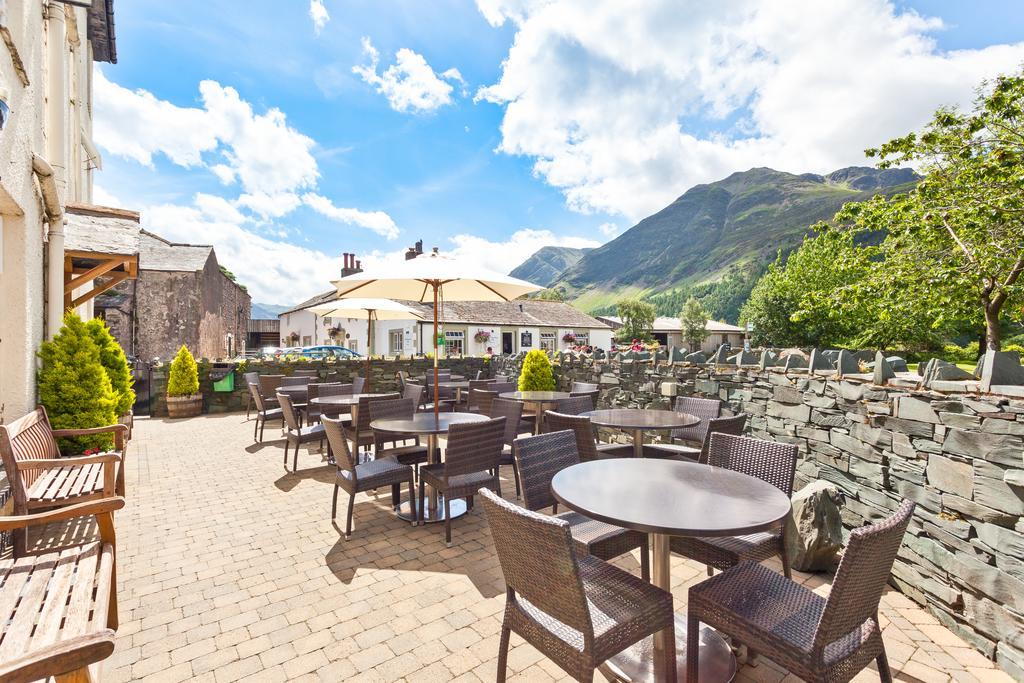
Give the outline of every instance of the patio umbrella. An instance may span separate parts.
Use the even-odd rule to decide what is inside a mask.
[[[345,277],[334,282],[340,299],[363,297],[376,297],[433,303],[434,387],[434,411],[436,417],[440,408],[437,400],[438,368],[437,336],[439,301],[510,301],[522,295],[544,289],[537,285],[489,270],[479,264],[439,254],[436,248],[431,253],[423,254],[398,264],[387,264]]]
[[[372,326],[374,320],[393,320],[424,319],[420,313],[409,307],[389,299],[350,298],[342,300],[336,300],[307,309],[311,312],[322,317],[338,317],[367,320],[366,387],[368,391],[371,387],[370,359],[373,347],[372,343],[373,335]]]

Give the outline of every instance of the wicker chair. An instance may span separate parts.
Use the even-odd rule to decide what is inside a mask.
[[[310,384],[310,379],[308,376],[296,374],[292,376],[285,376],[281,378],[278,387],[303,386]]]
[[[492,418],[504,417],[506,421],[503,436],[503,447],[499,461],[499,466],[511,466],[513,471],[517,499],[521,496],[521,484],[513,453],[515,441],[521,431],[523,406],[522,402],[495,398],[488,407],[487,415]]]
[[[545,422],[550,432],[569,430],[575,433],[577,448],[581,461],[585,462],[591,460],[624,457],[634,457],[634,452],[632,444],[611,444],[597,443],[594,428],[589,417],[581,415],[572,415],[564,414],[553,411],[545,411]]]
[[[247,387],[254,383],[258,385],[259,379],[259,372],[247,372],[242,376]],[[246,397],[246,420],[250,420],[250,413],[252,405],[252,394],[248,393]]]
[[[266,407],[276,407],[277,403],[276,394],[277,389],[281,386],[285,375],[258,375],[259,391],[264,400]]]
[[[340,421],[325,416],[322,421],[327,439],[334,453],[337,471],[332,499],[332,521],[336,516],[338,492],[341,488],[349,494],[345,533],[346,540],[351,536],[355,495],[362,492],[389,485],[392,489],[392,506],[397,507],[400,502],[400,486],[404,483],[408,483],[411,511],[416,520],[416,502],[413,469],[391,458],[381,458],[358,464],[354,460],[348,446],[348,438],[344,424]]]
[[[408,380],[407,372],[403,371],[397,371],[395,374],[396,386],[399,393],[404,395],[405,391],[406,384]]]
[[[412,399],[418,411],[423,401],[424,387],[421,385],[406,382],[403,387],[401,393],[402,398]]]
[[[370,404],[375,401],[397,399],[402,398],[396,393],[372,396],[363,395],[359,396],[354,419],[351,425],[351,431],[346,430],[351,440],[352,448],[358,461],[360,447],[367,447],[367,450],[375,444],[375,439],[370,425],[372,421],[371,417]]]
[[[772,484],[791,498],[798,451],[797,445],[718,433],[713,433],[709,439],[707,464],[747,474]],[[732,537],[671,537],[670,548],[674,552],[707,565],[710,576],[713,568],[727,569],[745,560],[757,563],[778,555],[781,559],[785,577],[790,578],[791,571],[785,549],[785,524],[780,529]]]
[[[280,419],[282,422],[282,429],[284,425],[284,419],[282,411],[280,407],[275,407],[277,404],[276,394],[273,400],[274,405],[268,405],[267,401],[262,393],[259,385],[255,384],[249,384],[248,386],[252,400],[256,408],[256,420],[254,426],[254,441],[262,442],[265,425],[267,420],[272,419]]]
[[[414,434],[406,435],[389,434],[374,432],[374,459],[381,459],[387,457],[393,458],[401,464],[414,466],[417,471],[419,465],[428,461],[428,451],[427,446],[421,444],[419,436]],[[369,403],[369,418],[370,422],[381,419],[410,419],[414,417],[416,407],[414,402],[410,399],[402,398],[378,399]],[[414,440],[413,444],[404,444],[407,440]],[[401,440],[404,445],[397,445]],[[385,447],[390,443],[392,447]]]
[[[721,409],[722,403],[717,399],[710,399],[687,396],[680,396],[675,399],[674,407],[676,411],[690,414],[700,418],[700,422],[691,426],[672,430],[671,437],[672,441],[679,440],[686,441],[698,444],[703,444],[708,428],[708,421],[721,416]]]
[[[524,507],[534,512],[549,508],[557,513],[557,501],[551,491],[551,481],[559,471],[581,462],[574,433],[566,430],[546,434],[517,438],[513,447],[522,484]],[[569,511],[554,515],[568,522],[573,539],[578,551],[606,560],[640,549],[641,574],[644,581],[648,581],[650,576],[649,543],[647,533],[627,529],[595,520],[574,511]]]
[[[575,394],[585,394],[597,391],[599,390],[599,385],[595,383],[574,382],[571,383],[570,389],[570,393]]]
[[[505,683],[510,634],[514,631],[578,681],[592,681],[597,667],[613,655],[665,628],[674,631],[673,601],[671,594],[593,556],[579,554],[567,521],[522,509],[485,490],[479,490],[506,584],[506,601],[499,645],[497,682]],[[666,638],[671,659],[675,660],[675,640],[674,636]]]
[[[307,424],[313,424],[319,422],[323,411],[321,406],[311,400],[322,396],[337,395],[330,393],[337,388],[343,386],[339,383],[310,383],[307,387],[307,398],[308,402],[303,411],[304,415],[304,422]],[[325,391],[326,389],[327,393],[321,393]]]
[[[420,519],[424,519],[425,485],[432,485],[438,493],[444,495],[445,529],[445,543],[451,545],[451,527],[450,498],[467,498],[468,505],[472,506],[472,498],[480,488],[500,489],[500,481],[496,473],[501,452],[505,425],[505,418],[496,418],[484,422],[451,424],[448,433],[444,463],[428,464],[420,467],[419,491]]]
[[[320,384],[316,394],[320,398],[331,396],[335,396],[352,395],[352,385],[336,382]],[[319,405],[319,409],[322,415],[336,418],[341,416],[347,424],[351,422],[351,409],[346,406]],[[313,397],[312,389],[310,389],[310,397]]]
[[[588,394],[573,396],[558,400],[553,411],[565,415],[577,415],[594,410],[594,403],[592,397]]]
[[[643,449],[645,457],[653,457],[706,463],[711,433],[721,433],[739,436],[743,434],[748,416],[744,413],[734,416],[714,418],[708,421],[708,425],[703,444],[701,448],[694,448],[687,445],[672,443],[644,444]]]
[[[689,589],[687,666],[690,680],[696,680],[699,651],[697,640],[700,622],[706,623],[776,662],[803,680],[824,683],[850,680],[875,659],[881,681],[892,681],[878,618],[878,606],[915,506],[912,501],[904,500],[891,517],[879,523],[853,530],[827,599],[759,564],[744,562]]]
[[[489,414],[491,404],[497,396],[497,392],[476,388],[472,388],[469,392],[467,407],[468,412],[474,413]]]
[[[365,386],[365,379],[359,376],[353,376],[351,382],[353,389],[353,394],[362,394]]]
[[[287,469],[287,457],[290,445],[294,445],[295,449],[293,456],[293,472],[297,471],[297,458],[300,445],[306,443],[319,442],[322,451],[325,437],[323,424],[301,427],[300,416],[291,399],[287,394],[278,393],[277,397],[280,404],[286,428],[285,439],[284,464]]]

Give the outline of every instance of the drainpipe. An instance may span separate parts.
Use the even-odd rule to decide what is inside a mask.
[[[69,99],[67,89],[67,58],[65,52],[67,41],[65,9],[61,3],[51,2],[47,6],[47,89],[46,138],[48,163],[37,155],[33,160],[33,170],[40,179],[48,228],[47,265],[47,302],[46,311],[47,337],[52,339],[61,327],[64,309],[64,240],[62,199],[67,193],[66,171]]]
[[[64,216],[55,179],[55,173],[49,163],[38,155],[33,155],[33,171],[39,182],[43,201],[44,217],[48,227],[47,236],[47,259],[46,290],[47,296],[46,317],[47,337],[51,339],[61,327],[64,308],[64,275],[63,271],[64,253]]]

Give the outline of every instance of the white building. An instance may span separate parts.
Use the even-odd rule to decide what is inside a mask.
[[[448,354],[481,355],[488,351],[510,354],[533,349],[562,350],[574,344],[610,349],[613,333],[610,326],[564,303],[533,300],[508,302],[446,302],[441,309],[441,331]],[[306,346],[338,343],[361,353],[367,350],[367,325],[365,320],[319,317],[306,309],[334,299],[334,292],[327,292],[279,315],[282,346]],[[376,355],[412,355],[431,351],[432,321],[432,305],[413,302],[401,302],[420,312],[424,320],[384,320],[374,322],[374,342],[372,353]],[[566,341],[570,334],[575,341]]]
[[[0,321],[4,321],[0,342],[0,422],[28,412],[36,403],[36,353],[42,340],[58,331],[66,304],[86,305],[96,278],[69,260],[78,256],[64,253],[65,206],[70,203],[90,204],[92,199],[92,173],[101,163],[92,139],[92,77],[94,61],[116,62],[112,0],[96,0],[88,9],[74,4],[49,0],[0,0],[0,96],[3,124],[0,133],[0,158],[5,163],[0,178]],[[130,278],[129,257],[102,272]]]
[[[701,345],[700,350],[706,353],[715,352],[724,342],[733,347],[742,347],[744,343],[745,330],[741,327],[717,321],[707,320],[705,327],[707,334]],[[678,318],[666,317],[659,317],[655,319],[652,331],[653,337],[662,345],[673,346],[684,349],[688,349],[690,345],[683,339],[681,322]],[[622,327],[622,319],[616,316],[597,316],[615,329]]]

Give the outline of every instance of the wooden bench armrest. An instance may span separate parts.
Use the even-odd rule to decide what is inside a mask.
[[[43,512],[16,516],[0,516],[0,532],[4,532],[40,524],[45,524],[82,516],[95,516],[111,513],[124,507],[126,501],[121,497],[111,497],[93,501],[85,502]]]
[[[53,676],[73,672],[87,665],[102,661],[113,653],[115,632],[108,627],[94,633],[79,636],[44,647],[13,660],[0,663],[0,680],[10,683],[26,683]]]
[[[15,461],[17,469],[52,469],[67,466],[79,466],[91,464],[114,462],[120,462],[122,459],[119,454],[110,452],[87,456],[79,456],[66,458],[46,459],[32,459]]]
[[[101,434],[111,432],[120,432],[122,437],[126,435],[128,431],[128,426],[119,423],[105,426],[91,428],[69,429],[53,429],[52,433],[54,437],[66,437],[83,436]]]

